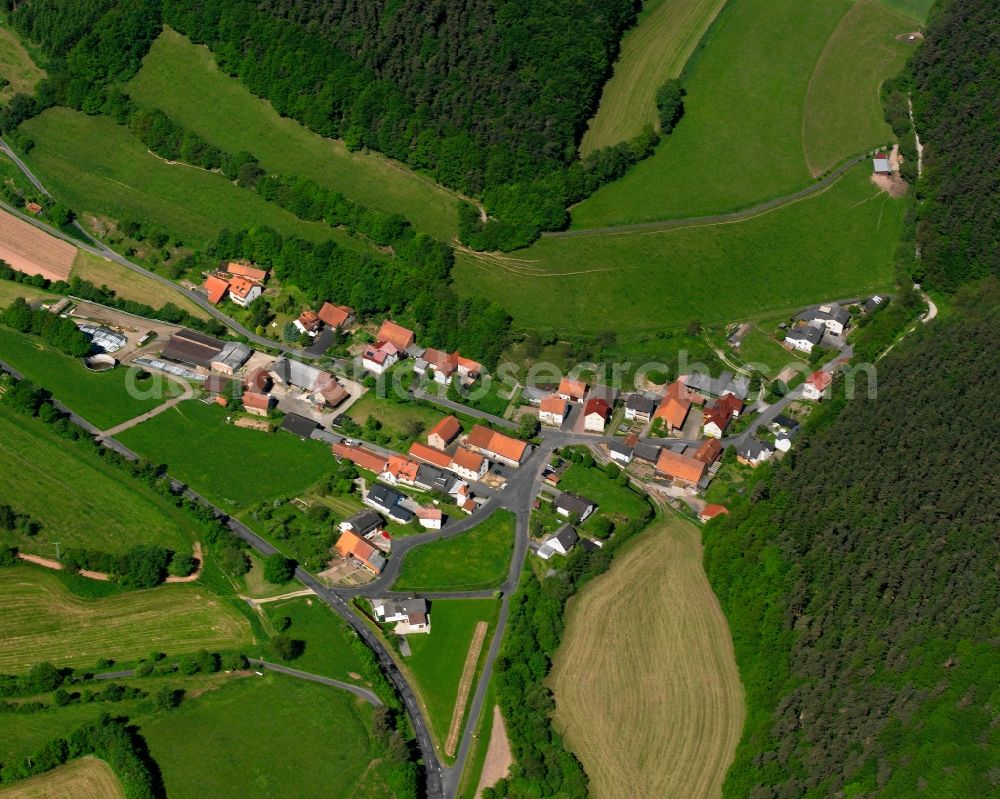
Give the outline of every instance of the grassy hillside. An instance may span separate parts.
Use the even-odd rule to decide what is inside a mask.
[[[119,553],[138,543],[157,544],[183,552],[190,550],[192,531],[188,519],[163,499],[138,481],[123,477],[122,473],[82,447],[67,445],[39,421],[17,414],[4,404],[0,404],[0,481],[3,485],[2,501],[42,523],[42,531],[29,538],[10,532],[0,533],[0,541],[23,548],[27,552],[54,558],[56,541],[64,548],[85,546]]]
[[[833,167],[844,158],[893,139],[893,133],[885,120],[878,92],[883,81],[899,73],[917,43],[906,40],[905,34],[918,28],[918,21],[894,11],[875,0],[857,0],[834,31],[817,63],[809,85],[804,108],[802,137],[807,166],[814,177]]]
[[[24,671],[33,664],[46,660],[58,665],[91,666],[99,659],[136,660],[158,650],[174,655],[205,650],[237,648],[253,642],[248,621],[197,585],[174,585],[87,600],[70,593],[57,575],[40,567],[21,565],[0,570],[0,671],[7,673]]]
[[[459,196],[398,163],[374,153],[349,152],[340,140],[326,139],[286,117],[279,116],[269,102],[255,97],[243,84],[221,72],[207,47],[194,45],[185,37],[166,27],[144,60],[142,69],[127,86],[128,92],[143,105],[159,108],[210,143],[230,151],[248,150],[259,158],[264,168],[274,172],[307,176],[368,207],[388,213],[399,213],[412,221],[416,228],[444,240],[455,236],[457,221],[455,207]]]
[[[863,163],[823,193],[745,221],[679,229],[574,237],[543,238],[530,248],[508,256],[460,254],[456,266],[456,287],[467,294],[487,294],[513,314],[516,323],[532,329],[554,329],[562,333],[591,333],[612,329],[620,333],[685,327],[693,320],[714,323],[790,310],[799,305],[889,288],[892,284],[894,253],[906,204],[877,194],[869,179],[870,167]]]
[[[584,157],[594,150],[628,140],[639,134],[645,125],[657,125],[655,91],[666,79],[678,76],[709,25],[724,5],[724,0],[652,0],[644,3],[636,25],[623,37],[620,53],[612,76],[604,86],[598,111],[589,123],[580,145],[580,153]]]
[[[652,157],[638,164],[623,178],[607,186],[572,210],[573,227],[579,228],[726,212],[801,188],[810,182],[802,151],[801,124],[808,81],[829,38],[850,6],[847,0],[731,0],[721,12],[696,53],[685,79],[685,117]]]
[[[206,796],[239,799],[248,796],[295,796],[304,799],[338,797],[377,798],[372,786],[378,786],[378,769],[369,769],[371,710],[346,693],[323,686],[274,675],[231,682],[190,702],[186,701],[176,711],[142,722],[139,727],[160,770],[169,795],[178,799],[201,799]],[[220,750],[220,742],[229,742]]]
[[[662,521],[631,543],[628,552],[617,556],[610,571],[592,581],[569,603],[563,640],[554,660],[551,682],[556,701],[555,724],[583,764],[589,778],[590,795],[602,799],[624,799],[637,796],[683,796],[687,799],[710,799],[717,796],[740,734],[744,717],[743,694],[726,620],[701,568],[701,535],[692,523],[673,517]]]
[[[927,21],[930,12],[935,3],[935,0],[879,0],[879,2],[888,7],[923,22]]]
[[[37,143],[25,160],[54,195],[79,213],[89,213],[118,220],[125,218],[157,223],[186,245],[199,245],[215,237],[220,229],[266,224],[283,233],[319,242],[331,238],[355,247],[354,240],[324,224],[304,222],[253,193],[232,184],[221,175],[183,164],[169,164],[151,153],[122,126],[105,116],[90,116],[64,108],[52,108],[23,124],[21,129]]]
[[[5,788],[0,788],[0,796],[4,799],[64,799],[69,796],[75,799],[124,799],[120,784],[112,769],[103,761],[93,757],[85,757]]]
[[[828,403],[776,473],[748,489],[725,516],[706,527],[706,570],[729,620],[748,703],[748,721],[722,796],[766,799],[829,796],[911,799],[916,796],[987,796],[996,794],[996,756],[1000,746],[995,710],[1000,663],[995,636],[1000,598],[995,573],[1000,554],[996,523],[1000,508],[994,465],[1000,456],[995,385],[1000,373],[994,345],[1000,330],[1000,285],[995,281],[979,296],[960,296],[952,315],[921,328],[878,363],[877,394]]]
[[[35,64],[30,55],[13,32],[5,27],[0,27],[0,77],[8,82],[0,91],[0,101],[7,102],[15,93],[31,94],[39,80],[45,77],[45,72]]]

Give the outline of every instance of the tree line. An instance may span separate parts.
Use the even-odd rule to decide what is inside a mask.
[[[705,569],[730,623],[748,706],[747,725],[724,787],[724,797],[771,799],[838,795],[875,797],[986,796],[996,787],[987,754],[995,721],[990,704],[998,662],[994,637],[1000,595],[994,573],[1000,550],[996,534],[1000,505],[993,466],[1000,455],[999,403],[994,388],[1000,372],[994,344],[1000,331],[1000,281],[993,280],[959,291],[951,317],[916,331],[879,362],[877,397],[866,393],[847,402],[840,380],[834,382],[834,397],[814,413],[796,446],[771,474],[765,473],[705,529]]]

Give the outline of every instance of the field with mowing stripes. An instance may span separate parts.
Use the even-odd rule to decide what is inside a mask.
[[[598,799],[624,799],[632,797],[684,797],[688,799],[709,799],[718,796],[742,729],[744,715],[743,694],[726,620],[703,572],[700,531],[693,524],[671,516],[635,540],[629,550],[617,557],[611,571],[588,584],[569,604],[564,638],[553,665],[552,684],[556,700],[555,724],[583,764],[590,781],[590,795]]]
[[[88,666],[103,658],[135,660],[157,650],[173,655],[201,650],[238,648],[253,642],[249,623],[214,596],[196,585],[174,585],[94,599],[84,599],[71,594],[56,575],[38,567],[21,565],[0,570],[0,673],[19,672],[40,661],[49,661],[58,665]]]
[[[612,77],[604,86],[598,111],[589,123],[580,145],[580,154],[585,156],[596,149],[617,144],[638,135],[646,124],[656,125],[655,92],[666,79],[678,76],[707,28],[724,4],[724,0],[653,0],[644,4],[635,27],[625,35]]]
[[[830,169],[846,157],[893,140],[893,133],[884,118],[878,91],[883,81],[899,73],[916,44],[896,37],[917,29],[920,22],[890,9],[875,0],[857,0],[834,31],[817,63],[807,91],[803,119],[803,144],[807,165],[812,175],[817,176]]]
[[[563,334],[592,334],[609,329],[622,333],[686,328],[692,319],[711,324],[796,310],[796,306],[887,289],[892,285],[894,256],[906,203],[879,194],[869,180],[870,166],[862,163],[821,194],[743,221],[657,231],[633,231],[576,237],[544,237],[531,247],[508,255],[459,253],[456,268],[456,287],[464,294],[489,296],[506,308],[521,326],[538,330],[554,329]]]
[[[110,767],[103,761],[93,757],[84,757],[39,775],[0,789],[0,799],[79,799],[118,799],[124,796],[119,781]]]
[[[55,541],[63,547],[86,546],[113,552],[124,551],[136,543],[157,544],[182,552],[189,552],[194,531],[188,518],[156,493],[81,446],[62,441],[38,420],[28,420],[0,403],[0,500],[42,523],[42,530],[30,538],[11,531],[0,532],[0,542],[21,547],[25,552],[50,557],[55,557]]]
[[[636,165],[625,177],[605,187],[573,209],[573,227],[581,228],[727,212],[803,188],[810,183],[801,143],[804,102],[809,80],[826,43],[851,4],[845,0],[731,0],[721,11],[691,61],[683,81],[687,92],[684,118],[653,156]]]
[[[387,213],[399,213],[409,219],[417,229],[447,240],[456,234],[458,196],[403,166],[375,153],[350,153],[342,141],[322,138],[291,119],[280,117],[268,101],[256,98],[244,85],[219,70],[208,47],[192,44],[188,39],[167,27],[154,44],[136,77],[128,85],[127,90],[142,105],[158,108],[211,143],[229,151],[247,150],[257,156],[266,169],[278,173],[307,176],[366,206]]]

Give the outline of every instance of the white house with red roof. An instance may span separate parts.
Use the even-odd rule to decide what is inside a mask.
[[[396,345],[389,341],[379,341],[375,344],[367,346],[362,352],[362,367],[376,374],[383,374],[399,361],[401,351]]]
[[[817,401],[830,396],[830,386],[832,382],[832,375],[828,372],[820,371],[816,371],[809,376],[803,385],[802,394],[803,398]]]

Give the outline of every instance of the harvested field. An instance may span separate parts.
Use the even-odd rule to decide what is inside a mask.
[[[117,799],[124,796],[117,778],[113,771],[104,761],[91,757],[85,757],[56,768],[50,771],[0,789],[2,799],[101,799]]]
[[[495,785],[499,780],[507,777],[513,762],[513,758],[503,718],[499,706],[493,706],[493,712],[492,729],[484,766],[481,774],[476,793],[476,799],[480,797],[484,789]]]
[[[445,747],[446,754],[453,757],[456,749],[467,702],[473,685],[477,666],[488,627],[487,621],[478,621],[466,658],[459,686],[458,693]]]
[[[0,211],[0,257],[16,270],[32,275],[39,274],[50,280],[68,280],[77,251],[73,246],[42,231],[30,224],[7,212]]]
[[[590,780],[590,794],[597,799],[662,799],[666,797],[701,799],[718,796],[741,733],[745,713],[742,690],[727,623],[703,570],[700,530],[679,517],[660,521],[614,562],[612,570],[589,583],[568,605],[565,638],[556,656],[551,678],[556,701],[555,724],[582,762]]]
[[[46,660],[58,665],[91,665],[101,658],[128,660],[146,656],[153,649],[171,654],[240,647],[253,641],[249,623],[217,598],[199,587],[188,585],[175,585],[142,591],[134,591],[98,599],[83,599],[70,593],[57,575],[28,565],[3,569],[0,579],[0,671],[7,673],[24,671],[32,664]]]

